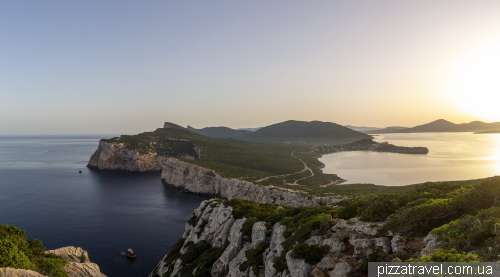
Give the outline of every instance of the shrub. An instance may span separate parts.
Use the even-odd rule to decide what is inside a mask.
[[[378,196],[369,204],[367,206],[360,215],[360,220],[364,221],[368,221],[377,222],[386,220],[387,217],[397,211],[400,207],[400,202],[401,196],[394,194],[385,194]]]
[[[246,271],[248,267],[252,267],[255,276],[259,275],[258,269],[259,265],[263,265],[263,258],[262,253],[270,246],[269,242],[262,242],[259,246],[254,249],[246,250],[245,254],[247,261],[243,263],[239,266],[240,271]]]
[[[293,248],[293,257],[296,258],[304,259],[306,263],[313,264],[320,262],[323,257],[329,250],[329,246],[325,245],[324,246],[320,246],[315,244],[309,245],[305,242],[300,244]]]
[[[25,232],[17,227],[10,225],[0,225],[0,267],[9,267],[21,269],[34,270],[45,275],[56,277],[68,277],[67,273],[63,270],[63,266],[69,262],[56,255],[44,253],[45,248],[41,240],[35,239],[28,241],[27,242]]]
[[[432,251],[431,255],[426,255],[417,260],[412,258],[407,261],[410,262],[479,262],[477,255],[471,254],[467,254],[464,252],[460,253],[455,249],[448,250],[442,249],[436,249]]]

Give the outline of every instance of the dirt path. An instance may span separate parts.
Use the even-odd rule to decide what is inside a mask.
[[[305,162],[304,162],[299,158],[294,155],[295,149],[291,154],[292,156],[300,161],[304,164],[304,169],[300,170],[300,171],[288,174],[272,176],[270,176],[260,179],[254,182],[256,183],[267,180],[267,179],[275,177],[282,178],[284,178],[288,176],[304,172],[307,170],[309,170],[311,174],[311,176],[308,176],[297,180],[292,184],[290,185],[299,185],[297,182],[304,179],[314,176],[314,175],[313,171],[309,168]],[[283,181],[285,182],[284,179]]]

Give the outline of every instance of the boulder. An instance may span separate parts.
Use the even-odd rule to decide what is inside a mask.
[[[310,276],[313,277],[327,277],[327,275],[319,268],[317,267],[311,271]]]
[[[420,255],[422,256],[431,254],[432,250],[437,249],[441,242],[438,242],[438,236],[435,234],[429,233],[424,239],[425,247],[421,250]]]
[[[346,232],[352,234],[357,234],[367,236],[392,236],[392,233],[388,232],[384,234],[379,234],[378,229],[383,226],[386,222],[365,222],[361,221],[357,218],[353,218],[347,221],[340,219],[335,220],[337,222],[331,229],[332,231],[337,232]]]
[[[361,258],[366,257],[370,254],[377,248],[381,250],[386,253],[390,253],[391,249],[390,240],[388,237],[377,237],[379,238],[365,239],[349,239],[349,243],[354,246],[354,252],[353,257],[357,258]]]
[[[349,264],[345,262],[340,262],[342,263],[338,263],[335,267],[334,270],[330,271],[329,272],[329,277],[348,277],[349,274],[353,269]]]
[[[344,243],[339,239],[335,237],[331,237],[331,238],[323,240],[323,245],[327,245],[330,246],[330,252],[334,254],[337,254],[342,252],[346,250],[346,247]]]
[[[306,243],[310,245],[314,244],[321,245],[323,244],[323,237],[321,236],[314,236],[312,237],[307,240],[306,239]]]
[[[329,257],[323,257],[323,259],[317,264],[317,268],[318,267],[325,270],[330,269],[334,269],[337,263],[337,260],[333,258]]]
[[[407,238],[399,235],[400,234],[397,234],[392,238],[391,243],[392,252],[395,253],[402,252],[406,249],[407,243]]]

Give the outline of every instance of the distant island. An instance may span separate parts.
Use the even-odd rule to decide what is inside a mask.
[[[430,151],[425,147],[408,147],[398,146],[384,142],[378,143],[371,139],[363,139],[358,141],[347,144],[341,145],[327,145],[315,146],[311,147],[311,153],[327,154],[345,151],[365,151],[386,152],[408,154],[426,154]]]
[[[380,129],[367,127],[361,127],[349,126],[354,130],[365,133],[370,134],[400,133],[413,133],[436,132],[482,132],[494,130],[500,130],[500,122],[488,123],[483,122],[479,121],[475,121],[468,123],[456,124],[449,121],[442,119],[440,119],[435,121],[425,124],[409,128],[403,127],[389,127]]]
[[[498,130],[494,130],[484,131],[476,132],[473,134],[500,134],[500,129]]]

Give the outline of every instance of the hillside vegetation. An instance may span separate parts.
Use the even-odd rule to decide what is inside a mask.
[[[266,239],[256,246],[243,249],[246,258],[232,270],[239,270],[239,276],[261,276],[268,270],[284,274],[296,269],[288,259],[302,259],[306,264],[298,271],[309,272],[313,269],[317,273],[333,276],[339,264],[349,269],[349,277],[367,277],[368,262],[498,262],[500,255],[500,176],[483,180],[448,183],[427,183],[412,186],[403,191],[348,198],[333,207],[290,207],[259,203],[237,199],[223,201],[215,199],[193,215],[188,223],[192,228],[186,233],[206,234],[220,229],[214,222],[218,216],[202,217],[205,211],[223,213],[229,212],[234,219],[246,219],[240,229],[243,244],[253,242],[255,226],[259,224],[267,226],[267,236],[277,232],[283,236],[279,240]],[[186,234],[166,255],[161,266],[156,267],[151,276],[214,276],[213,266],[226,250],[237,246],[225,244],[214,247],[213,241],[189,241]],[[429,245],[423,239],[427,236],[436,236],[436,242],[424,255],[420,252]],[[173,275],[174,264],[180,265],[182,269]],[[221,211],[216,210],[221,204],[232,208]],[[161,267],[169,269],[159,274]],[[334,261],[329,264],[322,261]]]
[[[19,269],[33,270],[45,275],[55,277],[68,277],[67,273],[63,270],[63,266],[69,262],[56,255],[52,254],[45,254],[45,249],[42,242],[39,239],[27,240],[25,232],[17,227],[10,225],[0,225],[0,267],[9,267]]]
[[[188,159],[181,159],[187,162],[211,169],[226,178],[238,178],[253,181],[267,176],[291,173],[299,171],[303,168],[303,164],[291,155],[292,151],[304,147],[303,145],[277,144],[251,142],[234,139],[219,139],[206,136],[196,133],[174,124],[168,122],[169,128],[160,128],[152,132],[146,132],[136,135],[102,140],[111,143],[124,143],[126,148],[137,150],[142,153],[155,153],[159,155],[170,156],[176,157],[176,153],[183,153],[188,149],[192,149],[194,145],[200,149],[201,158],[196,160]],[[171,139],[177,139],[177,141]]]
[[[218,138],[235,138],[249,141],[266,142],[286,142],[305,143],[332,144],[347,143],[366,138],[372,138],[371,136],[331,122],[312,121],[310,122],[289,120],[287,121],[267,126],[259,129],[253,132],[244,130],[236,130],[225,127],[209,127],[201,129],[196,129],[188,127],[189,130],[205,135]]]

